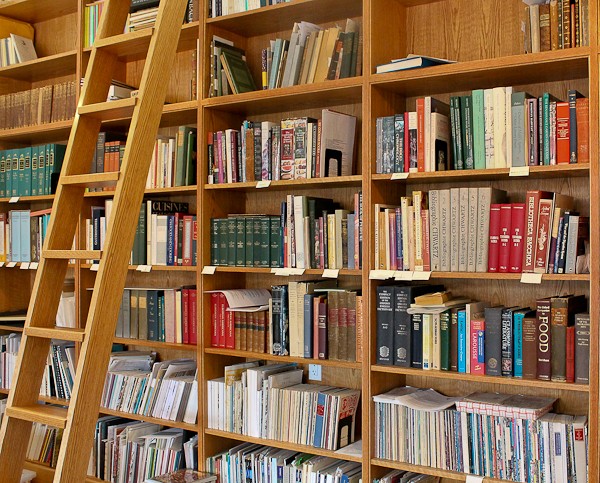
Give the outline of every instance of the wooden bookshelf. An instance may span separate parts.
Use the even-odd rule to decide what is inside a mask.
[[[375,425],[372,397],[402,384],[433,388],[450,395],[464,395],[478,390],[549,395],[559,398],[558,411],[589,416],[589,483],[600,483],[599,420],[600,279],[597,260],[600,249],[600,174],[599,165],[600,71],[599,0],[589,0],[590,46],[522,55],[520,25],[522,0],[293,0],[278,5],[209,19],[206,2],[200,4],[200,21],[183,25],[175,67],[168,81],[168,103],[164,106],[161,127],[166,131],[182,124],[198,127],[197,185],[145,190],[148,196],[188,202],[198,216],[198,267],[153,267],[150,273],[140,273],[135,265],[129,267],[128,286],[173,287],[196,284],[199,292],[197,312],[198,346],[118,338],[114,342],[159,353],[161,358],[194,357],[198,360],[199,412],[197,425],[173,425],[199,434],[199,462],[244,441],[360,462],[365,483],[395,468],[439,476],[444,481],[465,481],[465,474],[374,458]],[[370,280],[374,264],[373,206],[377,203],[396,203],[411,190],[492,185],[518,194],[530,189],[556,190],[575,196],[583,215],[590,215],[592,274],[543,274],[540,285],[520,283],[522,274],[432,272],[428,279],[470,297],[508,305],[530,305],[538,298],[559,293],[582,293],[588,295],[591,319],[590,383],[586,385],[485,376],[376,365],[376,288],[393,280]],[[213,275],[202,275],[202,269],[210,263],[210,218],[236,213],[278,212],[287,193],[330,197],[348,208],[355,192],[363,191],[364,232],[362,270],[339,270],[339,285],[361,287],[365,310],[362,362],[305,359],[210,347],[210,303],[204,291],[231,288],[263,288],[293,280],[322,278],[323,270],[308,269],[301,275],[283,276],[263,267],[217,267]],[[590,164],[531,166],[526,176],[507,169],[410,173],[405,180],[376,173],[376,117],[414,109],[416,98],[430,95],[443,100],[476,89],[510,85],[538,96],[546,90],[564,99],[567,88],[576,88],[590,99]],[[362,389],[356,436],[363,441],[363,457],[349,457],[307,446],[250,437],[207,428],[207,380],[223,376],[224,366],[249,359],[323,366],[323,383]],[[257,188],[257,183],[207,184],[207,132],[238,127],[243,119],[276,121],[295,116],[319,117],[324,107],[357,116],[358,124],[355,174],[346,177],[271,182],[267,188]],[[326,27],[344,23],[348,17],[362,21],[362,75],[353,78],[209,98],[210,73],[208,55],[213,34],[228,38],[246,50],[249,66],[257,82],[260,72],[260,53],[271,38],[289,38],[294,22],[304,20]],[[82,48],[84,0],[14,0],[0,2],[0,14],[34,23],[39,60],[0,69],[1,94],[82,78],[92,50]],[[131,85],[138,85],[152,30],[141,30],[104,39],[101,49],[119,56],[114,78]],[[0,149],[67,141],[72,122],[61,122],[0,131]],[[31,293],[35,271],[16,268],[0,270],[0,310],[25,309]],[[126,132],[135,101],[127,100],[79,107],[103,121],[103,129]],[[456,64],[375,75],[375,66],[411,53],[456,59]],[[90,264],[78,263],[69,271],[75,277],[77,325],[83,327],[89,305],[89,290],[96,278]],[[50,208],[54,196],[22,197],[15,206],[7,198],[0,199],[5,212],[15,207]],[[87,192],[82,217],[89,216],[89,207],[115,195],[113,191]],[[191,56],[197,45],[197,100],[188,95],[193,73]],[[40,473],[36,482],[51,482],[53,470],[34,463],[27,465]],[[155,423],[161,420],[103,411]],[[0,331],[20,331],[5,324]],[[81,249],[84,234],[78,234]]]

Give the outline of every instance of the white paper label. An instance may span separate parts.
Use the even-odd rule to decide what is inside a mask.
[[[305,273],[305,269],[301,268],[288,268],[287,270],[289,275],[297,276],[302,275]]]
[[[17,262],[10,262],[6,264],[7,268],[14,268],[17,264]]]
[[[424,281],[428,281],[429,280],[431,276],[431,272],[430,271],[424,272],[426,271],[420,272],[422,271],[414,271],[412,280]]]
[[[384,280],[389,279],[394,277],[395,272],[391,270],[371,270],[369,274],[369,278],[372,280]]]
[[[483,482],[484,478],[483,476],[467,475],[466,478],[466,483],[479,483]]]
[[[3,267],[4,267],[5,263],[6,262],[0,262],[0,268]]]
[[[509,176],[513,177],[514,175],[515,177],[522,176],[529,176],[530,173],[529,166],[520,166],[518,167],[511,167],[509,172]]]
[[[18,203],[20,198],[20,197],[16,196],[18,197],[12,197],[9,199],[9,203]]]
[[[23,270],[28,270],[29,268],[30,263],[24,262],[22,262],[20,266],[20,269]]]
[[[541,273],[523,273],[521,277],[521,283],[534,284],[541,284],[543,274]]]
[[[32,270],[37,270],[39,265],[39,263],[37,262],[34,262],[30,263],[29,269]]]
[[[323,272],[323,277],[326,278],[332,278],[337,279],[339,275],[339,270],[337,269],[324,269]]]
[[[216,271],[216,266],[204,266],[202,273],[204,275],[213,275]]]
[[[413,279],[413,272],[411,271],[396,271],[394,276],[395,280],[400,281],[412,281]]]
[[[271,271],[277,276],[289,276],[288,269],[286,268],[277,268]]]
[[[97,272],[99,271],[99,264],[95,263],[91,265],[90,270],[90,271]]]
[[[271,180],[262,180],[257,182],[256,187],[258,189],[264,188],[268,188],[270,186],[271,182]]]
[[[391,176],[391,180],[406,180],[409,176],[410,173],[406,172],[402,173],[393,173]]]
[[[146,273],[147,273],[151,272],[152,268],[152,266],[150,265],[142,265],[140,271]]]

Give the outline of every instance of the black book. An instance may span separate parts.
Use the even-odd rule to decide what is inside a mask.
[[[502,314],[504,307],[498,306],[496,307],[489,307],[485,308],[485,374],[492,376],[501,376],[502,344]]]
[[[516,307],[509,307],[511,308],[506,308],[502,311],[501,322],[501,375],[507,377],[512,377],[514,373],[514,367],[513,363],[514,355],[514,334],[513,313],[520,309]]]
[[[276,355],[288,355],[288,334],[287,336],[288,324],[287,314],[288,306],[287,302],[288,294],[288,287],[285,285],[281,285],[272,287],[272,353]]]
[[[411,367],[416,368],[422,368],[422,347],[423,343],[422,322],[422,314],[418,313],[416,314],[411,314],[412,334],[411,332],[412,341],[411,345],[412,349],[411,354]]]
[[[131,0],[130,13],[134,13],[138,11],[153,8],[158,7],[160,3],[160,0]]]
[[[377,364],[384,365],[392,365],[393,359],[393,335],[394,313],[394,291],[395,287],[391,286],[379,286],[377,289],[377,303],[376,307],[377,329]]]
[[[589,369],[590,347],[590,317],[588,313],[583,313],[575,315],[575,382],[579,384],[589,384]]]

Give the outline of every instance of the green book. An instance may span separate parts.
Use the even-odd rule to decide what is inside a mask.
[[[258,267],[260,266],[261,246],[261,227],[260,218],[253,218],[253,252],[252,256],[253,266]]]
[[[235,265],[241,267],[245,266],[246,260],[246,256],[245,252],[246,248],[246,221],[245,217],[236,218],[236,256]]]
[[[450,99],[451,126],[452,146],[452,151],[454,163],[454,169],[459,170],[464,169],[463,157],[462,140],[461,118],[460,111],[460,98],[455,96]]]
[[[212,217],[211,222],[211,265],[215,266],[219,265],[220,261],[219,256],[219,240],[218,236],[219,224],[218,219]]]
[[[281,239],[280,220],[280,216],[270,216],[270,267],[278,267],[279,263],[281,247]]]
[[[485,129],[484,106],[484,89],[478,89],[473,91],[472,92],[472,107],[473,139],[474,169],[486,169],[485,150]]]
[[[39,150],[38,146],[33,146],[31,149],[31,196],[38,196],[38,154]]]
[[[12,170],[11,176],[12,180],[11,196],[19,196],[19,158],[20,150],[15,148],[12,152],[11,170]]]
[[[177,146],[175,164],[175,186],[185,186],[185,170],[186,172],[185,160],[187,152],[188,134],[192,128],[187,126],[179,126],[176,139],[177,139]]]
[[[5,188],[4,195],[6,198],[12,196],[12,150],[8,150],[4,152],[5,154],[5,160],[4,177],[5,175],[4,184]]]
[[[250,267],[254,266],[254,219],[251,217],[245,219],[245,228],[246,232],[245,237],[246,242],[245,257],[245,266]]]
[[[43,195],[47,194],[45,190],[45,181],[46,173],[45,175],[46,167],[46,159],[47,145],[38,146],[38,182],[37,191],[39,195]]]
[[[550,165],[550,132],[551,128],[550,123],[550,103],[559,101],[557,98],[546,92],[542,97],[542,117],[543,139],[543,163],[539,163],[545,165]]]
[[[232,217],[227,219],[227,266],[236,266],[236,218]]]
[[[54,144],[48,144],[46,151],[46,158],[45,181],[45,194],[52,194],[52,177],[60,172],[66,149],[66,145]]]
[[[197,152],[197,133],[196,129],[192,129],[188,134],[187,151],[185,158],[185,175],[184,186],[190,186],[196,184],[196,174]]]
[[[220,265],[224,266],[228,265],[227,261],[228,247],[227,245],[228,235],[227,231],[228,227],[228,219],[224,218],[219,220],[219,231],[218,229],[219,237],[219,249]]]
[[[440,314],[440,369],[446,371],[450,371],[450,341],[451,311],[447,310]]]
[[[24,175],[23,196],[31,196],[32,190],[32,148],[28,147],[24,149],[24,159],[25,157],[24,166]]]
[[[2,198],[6,196],[6,179],[5,175],[6,157],[6,151],[0,151],[0,198]]]
[[[463,155],[464,169],[474,169],[474,159],[473,142],[472,103],[471,96],[461,96],[460,100],[461,116],[461,127],[462,135]]]
[[[223,49],[220,56],[221,62],[228,82],[234,94],[255,91],[256,87],[254,80],[246,62],[239,54]]]
[[[260,248],[259,267],[270,267],[270,217],[260,217],[258,221],[260,226]]]
[[[26,169],[26,149],[21,147],[18,151],[18,187],[16,196],[25,196],[26,190],[26,177],[25,173]]]

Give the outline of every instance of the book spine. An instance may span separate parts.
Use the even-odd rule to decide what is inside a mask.
[[[552,342],[552,333],[550,329],[550,320],[551,304],[550,299],[539,299],[537,305],[537,378],[541,380],[551,380],[552,373],[551,366]]]
[[[416,102],[417,138],[417,172],[425,172],[425,135],[426,137],[425,128],[425,98],[418,98]]]
[[[468,339],[466,331],[466,310],[459,310],[457,317],[457,365],[459,373],[466,373],[466,368],[467,348],[469,345]]]
[[[514,327],[513,336],[513,373],[514,377],[523,377],[523,323],[524,313],[520,312],[514,313],[513,323]]]
[[[526,207],[525,205],[526,214],[525,237],[524,244],[522,270],[524,272],[533,272],[534,267],[535,247],[535,242],[537,231],[537,218],[540,198],[542,194],[538,191],[528,191],[526,195]]]
[[[566,383],[575,383],[575,327],[571,326],[566,328]]]
[[[575,314],[575,382],[579,384],[589,384],[589,368],[590,346],[590,318],[589,314]]]
[[[590,159],[590,153],[589,149],[590,145],[589,140],[589,98],[580,98],[576,100],[576,114],[577,136],[577,163],[589,163]]]
[[[411,367],[416,368],[423,368],[423,335],[422,328],[423,314],[412,314],[411,317],[412,330],[411,353]]]
[[[513,339],[514,332],[513,319],[513,311],[509,309],[505,309],[502,311],[501,322],[501,369],[501,375],[505,377],[513,377],[513,363],[514,357],[513,350],[514,346]]]
[[[471,366],[470,370],[470,374],[485,375],[486,371],[485,350],[484,342],[485,338],[485,320],[473,319],[471,322],[471,327],[469,339],[470,355]]]
[[[394,340],[394,287],[381,286],[377,288],[377,304],[376,309],[377,319],[377,354],[376,358],[377,364],[384,365],[392,365],[393,361],[393,349],[392,345]]]
[[[485,374],[492,376],[498,376],[502,375],[502,352],[503,340],[502,307],[485,308]]]
[[[500,210],[500,219],[499,242],[498,269],[499,273],[509,273],[510,256],[511,226],[512,208],[510,204],[502,204]]]
[[[569,116],[569,164],[576,164],[578,161],[578,146],[577,113],[577,98],[578,92],[575,90],[568,90]]]
[[[509,272],[514,273],[521,273],[523,260],[523,237],[525,229],[525,211],[526,205],[523,203],[512,203],[511,223],[510,246]]]
[[[538,349],[538,335],[537,318],[528,316],[523,318],[522,325],[522,375],[523,379],[537,379],[538,373],[537,353]]]

